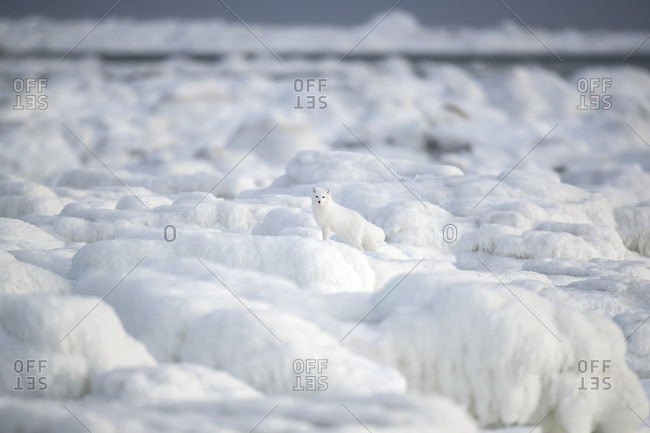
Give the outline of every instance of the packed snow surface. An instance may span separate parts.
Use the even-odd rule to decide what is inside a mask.
[[[650,368],[650,117],[650,73],[635,66],[586,66],[567,71],[531,65],[459,65],[391,56],[374,61],[241,56],[242,52],[267,52],[243,27],[229,24],[108,20],[79,47],[79,53],[173,51],[222,53],[220,61],[200,62],[179,58],[140,62],[112,62],[94,58],[1,60],[2,100],[15,102],[10,83],[18,77],[47,77],[47,110],[3,110],[0,119],[0,432],[61,433],[93,431],[176,432],[348,432],[525,433],[637,433],[649,414]],[[423,52],[491,52],[505,44],[512,53],[546,51],[527,31],[511,25],[481,30],[426,29],[409,16],[396,13],[360,49],[362,54],[382,50]],[[311,198],[314,187],[329,189],[334,202],[354,211],[386,234],[371,252],[353,248],[338,234],[325,241],[312,213]],[[2,47],[13,53],[70,49],[89,22],[0,21]],[[303,29],[261,28],[260,37],[284,52],[329,51],[348,50],[364,33],[359,29],[325,29],[310,40]],[[540,36],[567,52],[581,52],[587,46],[629,53],[645,35],[542,31]],[[611,109],[582,110],[578,79],[611,77]],[[326,109],[296,109],[295,79],[326,78]]]

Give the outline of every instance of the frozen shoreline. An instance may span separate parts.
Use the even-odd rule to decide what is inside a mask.
[[[137,53],[186,54],[199,54],[271,53],[239,22],[219,20],[137,20],[111,16],[74,50],[78,53],[101,52],[119,54]],[[485,55],[498,54],[522,55],[529,54],[553,55],[530,31],[516,21],[505,21],[499,26],[476,29],[467,27],[428,27],[420,25],[415,17],[407,13],[395,11],[382,22],[373,35],[353,50],[357,54],[393,53],[452,55],[467,54]],[[19,19],[0,18],[0,48],[6,53],[51,52],[65,54],[96,24],[96,20],[73,20],[65,21],[34,17]],[[321,26],[299,26],[285,27],[250,24],[258,36],[273,52],[298,54],[321,53],[345,54],[353,48],[381,16],[376,16],[364,23],[349,27]],[[532,29],[557,55],[621,54],[621,60],[639,45],[648,34],[641,31],[589,31]],[[639,55],[650,55],[650,46],[644,44],[636,50]]]

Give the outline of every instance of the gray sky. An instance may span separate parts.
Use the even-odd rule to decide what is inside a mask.
[[[548,28],[613,29],[627,29],[650,30],[650,0],[504,0],[528,25]],[[389,10],[398,0],[333,0],[329,1],[301,0],[266,1],[261,0],[224,0],[247,23],[308,24],[321,23],[350,24],[364,22],[372,16]],[[424,24],[454,24],[484,26],[496,24],[506,19],[516,19],[499,0],[404,0],[397,7],[415,14]],[[219,17],[236,20],[219,0],[123,0],[114,10],[112,16],[144,18],[193,18]],[[118,0],[22,0],[0,2],[0,16],[14,17],[36,15],[64,18],[90,17],[100,19]]]

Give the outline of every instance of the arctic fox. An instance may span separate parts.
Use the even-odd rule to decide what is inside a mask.
[[[332,232],[342,235],[350,245],[362,250],[375,250],[377,243],[384,241],[385,235],[382,229],[365,220],[359,213],[350,209],[344,207],[334,202],[331,197],[329,188],[313,188],[312,201],[312,208],[315,221],[322,228],[323,240],[328,240]]]

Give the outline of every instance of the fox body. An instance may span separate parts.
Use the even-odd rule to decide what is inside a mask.
[[[328,240],[333,232],[343,236],[348,244],[361,250],[376,250],[377,243],[384,242],[385,236],[383,230],[369,222],[356,211],[346,208],[334,202],[331,196],[329,188],[313,188],[312,201],[312,208],[315,221],[322,228],[323,240]]]

